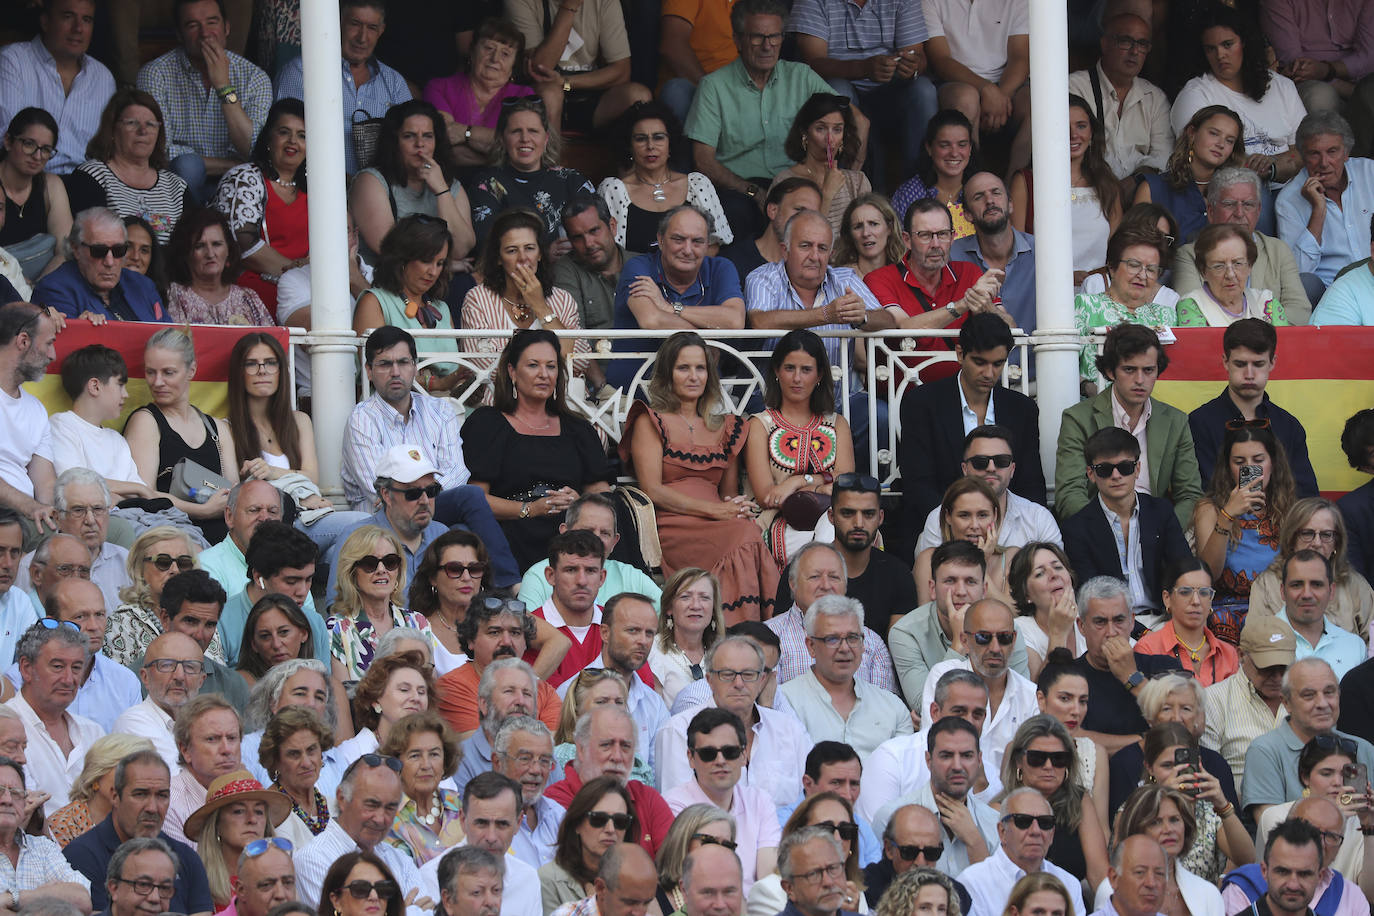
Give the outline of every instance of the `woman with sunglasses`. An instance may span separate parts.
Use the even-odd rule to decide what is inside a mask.
[[[694,851],[708,844],[720,845],[732,851],[736,849],[736,822],[731,814],[711,804],[700,803],[687,806],[676,815],[655,857],[656,868],[659,878],[656,906],[648,911],[656,916],[668,916],[683,909],[686,896],[681,886],[682,868],[685,858]]]
[[[491,587],[491,569],[488,554],[480,539],[468,531],[455,528],[436,538],[425,550],[410,588],[409,608],[412,613],[422,615],[426,621],[423,630],[428,636],[432,648],[436,676],[441,676],[469,662],[457,634],[475,595]]]
[[[340,743],[336,750],[346,766],[366,754],[374,753],[387,742],[395,725],[407,716],[432,710],[435,700],[435,688],[432,668],[419,652],[408,651],[380,657],[357,684],[352,699],[353,722],[359,730],[355,736]]]
[[[1203,497],[1195,504],[1192,523],[1197,556],[1207,564],[1216,591],[1210,628],[1222,639],[1237,645],[1247,613],[1251,584],[1278,556],[1279,534],[1296,497],[1296,484],[1284,450],[1264,421],[1262,426],[1252,421],[1229,421],[1214,469]]]
[[[1026,647],[1029,677],[1037,678],[1051,650],[1062,647],[1076,657],[1086,652],[1086,643],[1077,625],[1078,613],[1075,597],[1078,582],[1067,555],[1061,546],[1049,541],[1033,541],[1020,548],[1008,568],[1007,583],[1018,613],[1014,621],[1015,629]]]
[[[983,552],[987,560],[985,586],[986,596],[998,598],[1009,605],[1013,604],[1007,582],[1008,571],[1019,550],[999,545],[998,536],[1002,523],[1000,503],[991,487],[980,477],[963,477],[954,481],[946,491],[941,504],[939,518],[942,541],[967,540]],[[917,585],[918,599],[922,604],[933,599],[928,584],[932,580],[931,559],[936,548],[922,550],[916,557],[914,576]]]
[[[163,586],[172,576],[196,567],[195,556],[199,551],[184,531],[168,524],[144,530],[132,543],[125,563],[131,584],[120,590],[120,605],[109,614],[103,651],[116,662],[133,668],[142,659],[152,641],[163,632],[159,603]],[[223,663],[224,655],[217,632],[205,654]]]
[[[457,737],[437,712],[427,710],[402,717],[391,729],[379,752],[401,761],[402,805],[397,812],[386,841],[413,859],[417,868],[462,842],[464,836],[461,820],[461,795],[452,788],[451,778],[457,769],[461,756]]]
[[[1040,714],[1023,721],[1004,753],[1001,776],[1003,787],[999,800],[1024,786],[1038,790],[1049,803],[1055,820],[1054,838],[1044,857],[1072,874],[1085,876],[1092,886],[1107,878],[1108,860],[1105,829],[1091,793],[1075,778],[1079,771],[1077,745],[1064,725],[1052,716]]]
[[[819,212],[830,221],[835,238],[839,238],[844,230],[843,217],[851,201],[873,190],[868,178],[861,169],[842,167],[840,163],[854,163],[859,146],[849,97],[827,93],[814,93],[798,110],[785,140],[784,151],[796,164],[777,174],[773,185],[790,177],[800,177],[814,182],[821,189],[822,203]]]
[[[1170,564],[1164,573],[1162,599],[1166,620],[1161,627],[1148,633],[1137,642],[1136,651],[1145,654],[1171,656],[1204,687],[1217,683],[1239,670],[1239,657],[1235,647],[1219,638],[1207,628],[1214,592],[1211,575],[1206,564],[1194,556],[1190,555]]]
[[[1105,749],[1091,738],[1081,733],[1081,725],[1090,703],[1090,691],[1086,678],[1074,661],[1084,650],[1074,653],[1061,646],[1051,650],[1036,679],[1036,699],[1040,713],[1056,720],[1063,725],[1073,739],[1078,765],[1073,775],[1074,781],[1089,792],[1103,832],[1108,831],[1110,823],[1109,810],[1110,775],[1108,759]]]
[[[1164,236],[1155,229],[1124,226],[1112,234],[1105,251],[1110,283],[1103,293],[1081,293],[1075,297],[1074,310],[1075,328],[1086,339],[1099,329],[1108,329],[1126,321],[1158,329],[1173,327],[1177,322],[1176,308],[1158,301],[1162,276],[1172,256]],[[1080,376],[1094,394],[1101,383],[1096,366],[1097,345],[1090,339],[1080,350]]]
[[[1232,802],[1228,801],[1217,778],[1196,763],[1200,758],[1197,738],[1181,723],[1167,722],[1152,727],[1144,736],[1144,767],[1140,777],[1142,783],[1153,783],[1177,790],[1192,799],[1197,831],[1193,844],[1179,857],[1184,867],[1213,884],[1219,880],[1229,861],[1233,866],[1249,864],[1255,860],[1255,847]]]
[[[1184,293],[1177,306],[1179,327],[1226,327],[1243,318],[1256,318],[1278,326],[1290,325],[1282,306],[1270,289],[1256,289],[1249,286],[1250,274],[1259,252],[1251,232],[1234,224],[1221,223],[1207,226],[1198,234],[1194,249],[1194,264],[1202,281],[1201,287]]]
[[[340,856],[329,869],[321,886],[317,916],[405,916],[406,908],[402,890],[388,866],[372,851],[357,850]]]
[[[1218,887],[1186,869],[1180,857],[1193,846],[1197,830],[1197,823],[1191,798],[1180,791],[1156,784],[1138,786],[1117,812],[1113,840],[1114,847],[1134,835],[1144,835],[1160,844],[1166,856],[1166,867],[1170,878],[1158,911],[1166,916],[1223,916],[1225,909]],[[1110,882],[1102,882],[1096,888],[1096,909],[1102,909],[1112,892]]]
[[[825,791],[806,797],[789,816],[781,831],[783,837],[803,828],[820,826],[833,830],[842,847],[846,876],[845,897],[839,908],[863,914],[870,911],[864,893],[864,873],[859,861],[859,829],[849,800],[835,792]],[[748,894],[746,916],[773,916],[789,906],[789,900],[782,886],[780,873],[775,871],[756,880]]]
[[[1279,534],[1279,553],[1270,566],[1252,583],[1248,616],[1274,616],[1284,605],[1281,582],[1283,566],[1287,559],[1300,550],[1315,550],[1330,562],[1333,573],[1333,592],[1323,617],[1335,625],[1368,640],[1374,620],[1374,592],[1366,578],[1352,567],[1348,558],[1349,538],[1341,510],[1336,504],[1322,497],[1307,497],[1296,502],[1286,515]]]
[[[670,708],[678,693],[687,685],[704,677],[702,666],[705,654],[715,642],[726,634],[718,581],[709,572],[696,567],[687,567],[677,572],[666,581],[660,599],[662,610],[658,630],[648,657],[648,665],[659,683],[666,703]]]
[[[61,176],[44,171],[57,146],[58,126],[52,115],[40,108],[30,107],[18,111],[11,120],[0,144],[0,191],[3,195],[4,215],[0,222],[0,245],[20,263],[25,277],[31,284],[60,266],[67,257],[63,243],[70,233],[73,216]]]
[[[275,845],[290,856],[294,850],[293,843],[275,838],[273,828],[287,819],[291,812],[291,803],[282,794],[265,789],[246,769],[237,769],[215,778],[208,787],[205,803],[186,818],[184,828],[188,836],[197,840],[196,850],[205,867],[210,891],[217,910],[228,907],[233,900],[232,885],[241,856],[261,855],[270,846]]]
[[[602,856],[612,847],[622,842],[634,842],[638,832],[633,802],[628,790],[613,776],[600,776],[585,783],[571,801],[559,826],[554,860],[538,868],[544,913],[550,913],[564,904],[577,902],[594,894],[596,875]]]
[[[554,756],[557,767],[564,767],[577,756],[574,735],[577,720],[581,715],[599,706],[608,705],[627,706],[629,685],[618,672],[603,668],[586,668],[568,681],[554,737]],[[657,779],[641,753],[635,753],[629,778],[643,782],[647,785],[653,784]]]
[[[335,602],[329,609],[327,624],[331,632],[334,688],[341,691],[347,683],[359,680],[372,662],[379,639],[393,627],[422,628],[423,620],[403,608],[406,575],[403,547],[392,531],[368,524],[356,530],[344,541],[337,559],[337,590]]]
[[[168,244],[169,286],[167,311],[169,320],[181,324],[199,324],[273,326],[275,322],[255,290],[234,283],[241,271],[242,257],[238,242],[226,217],[214,208],[201,208],[185,214],[173,232]]]
[[[764,404],[767,409],[751,417],[745,455],[745,467],[755,499],[763,509],[757,519],[767,546],[781,568],[802,544],[814,540],[828,542],[834,540],[834,527],[825,514],[835,477],[855,471],[854,449],[849,424],[835,409],[835,387],[824,343],[814,332],[800,328],[784,335],[773,349],[765,379]],[[795,494],[805,494],[792,502],[804,501],[796,513],[782,509]]]
[[[236,670],[251,687],[275,665],[293,658],[313,658],[313,644],[309,620],[291,598],[280,594],[267,594],[258,600],[250,610],[246,620]]]

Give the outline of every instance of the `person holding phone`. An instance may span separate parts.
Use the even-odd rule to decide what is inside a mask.
[[[1218,637],[1237,645],[1248,609],[1251,584],[1273,561],[1278,552],[1279,535],[1285,516],[1296,500],[1295,480],[1283,448],[1274,435],[1267,420],[1236,420],[1227,422],[1219,458],[1203,498],[1197,502],[1192,520],[1198,557],[1204,561],[1213,577],[1216,592],[1209,626]]]

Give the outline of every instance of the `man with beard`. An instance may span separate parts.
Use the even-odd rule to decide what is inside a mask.
[[[40,530],[57,528],[53,505],[56,478],[51,438],[46,409],[36,396],[22,389],[22,383],[40,380],[55,357],[56,325],[44,310],[24,302],[14,302],[0,306],[0,389],[6,394],[0,418],[0,506],[12,508]]]
[[[481,773],[492,770],[493,743],[503,723],[512,716],[530,716],[534,714],[537,692],[537,679],[531,667],[520,659],[507,657],[494,660],[486,666],[478,685],[477,703],[482,725],[461,744],[461,763],[453,778],[460,793],[468,781]]]
[[[909,569],[889,552],[873,547],[885,517],[880,502],[879,484],[876,478],[855,473],[837,475],[832,485],[832,500],[828,515],[835,531],[834,545],[844,553],[847,576],[846,595],[860,601],[865,609],[864,625],[885,638],[892,616],[902,614],[918,605],[917,594]],[[793,602],[791,586],[785,577],[779,585],[775,607],[790,607]]]
[[[512,716],[503,723],[493,743],[492,761],[493,771],[514,780],[521,789],[521,810],[517,832],[511,841],[511,854],[536,869],[553,860],[557,847],[557,834],[566,809],[543,795],[555,763],[553,733],[541,720],[526,716]]]
[[[1002,304],[1015,321],[1016,326],[1030,334],[1036,326],[1034,237],[1011,226],[1012,205],[1003,179],[986,171],[976,173],[965,181],[963,195],[965,213],[973,224],[974,234],[954,241],[950,249],[950,260],[974,263],[984,271],[999,268],[1004,274],[1001,290]]]
[[[554,263],[553,284],[570,292],[577,305],[583,329],[614,328],[614,298],[621,271],[628,257],[626,250],[616,242],[617,223],[601,195],[579,194],[568,201],[561,212],[561,223],[571,247],[569,253]]]
[[[927,764],[931,778],[903,802],[919,804],[936,814],[940,820],[944,849],[935,865],[938,870],[955,878],[971,864],[985,860],[998,846],[998,812],[973,797],[971,790],[982,765],[978,730],[963,718],[948,716],[937,721],[928,731]],[[875,830],[886,830],[887,822],[883,820],[872,825]]]

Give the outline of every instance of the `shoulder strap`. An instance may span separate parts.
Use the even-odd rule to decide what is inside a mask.
[[[551,32],[552,28],[552,18],[549,9],[548,0],[540,0],[543,22],[543,34],[546,39]]]
[[[1089,70],[1089,75],[1099,120],[1105,123],[1105,118],[1104,99],[1099,75],[1097,66],[1095,63]]]
[[[1343,896],[1345,880],[1338,870],[1331,869],[1332,880],[1328,888],[1319,899],[1312,904],[1312,909],[1316,916],[1334,916],[1338,911],[1340,902]]]

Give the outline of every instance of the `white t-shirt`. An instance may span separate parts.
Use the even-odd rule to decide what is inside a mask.
[[[140,480],[127,440],[115,430],[106,427],[93,425],[73,411],[64,411],[49,418],[55,471],[59,474],[72,467],[89,468],[107,479],[132,482]]]
[[[1171,123],[1176,135],[1181,134],[1194,114],[1208,105],[1225,105],[1241,117],[1247,154],[1278,155],[1296,143],[1296,130],[1306,111],[1293,81],[1277,73],[1271,73],[1269,87],[1262,100],[1258,102],[1244,94],[1230,89],[1209,72],[1188,81],[1178,95],[1171,110]]]
[[[0,478],[30,498],[34,495],[33,483],[28,474],[28,465],[35,456],[53,461],[53,448],[46,410],[38,398],[22,389],[17,399],[0,390]]]
[[[923,0],[924,17],[929,37],[945,37],[952,57],[982,78],[995,82],[1000,79],[1007,62],[1008,40],[1012,35],[1029,35],[1029,0],[979,0],[975,3],[965,0]]]

